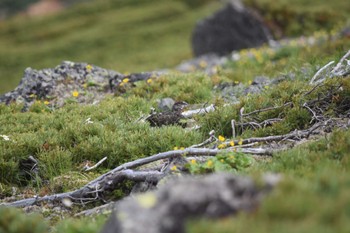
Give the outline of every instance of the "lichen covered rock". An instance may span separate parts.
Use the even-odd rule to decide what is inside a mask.
[[[125,233],[129,232],[138,233],[159,233],[163,232],[172,233],[180,233],[185,231],[184,227],[187,220],[195,218],[218,218],[234,214],[240,211],[251,211],[256,208],[262,196],[274,186],[279,179],[278,175],[271,175],[264,177],[264,185],[257,186],[252,179],[245,177],[241,177],[230,174],[214,174],[202,177],[187,177],[168,182],[162,186],[157,191],[129,197],[117,203],[113,213],[101,232],[104,233]]]

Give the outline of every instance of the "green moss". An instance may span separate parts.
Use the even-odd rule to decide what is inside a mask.
[[[20,211],[12,208],[8,208],[0,207],[0,232],[3,233],[44,233],[48,231],[48,226],[44,220],[43,222],[43,218],[38,215],[33,214],[27,215]]]
[[[107,216],[103,215],[100,216],[96,218],[92,218],[72,219],[68,219],[63,221],[59,223],[55,229],[52,231],[55,233],[64,233],[62,232],[69,233],[95,233],[100,231],[103,225],[107,218]]]
[[[131,94],[142,97],[151,99],[154,98],[164,98],[169,97],[174,99],[178,101],[185,101],[192,104],[205,102],[210,101],[213,95],[212,92],[213,85],[211,79],[207,76],[203,74],[199,73],[197,74],[192,74],[188,75],[184,74],[175,74],[163,76],[159,78],[155,79],[151,79],[152,81],[148,83],[146,82],[140,82],[136,83],[136,87],[131,89],[127,95]]]
[[[140,116],[148,114],[151,105],[147,100],[136,97],[125,98],[119,98],[107,99],[97,106],[80,106],[76,104],[68,105],[61,109],[51,112],[31,113],[22,113],[18,108],[16,112],[9,111],[11,107],[0,116],[2,123],[6,118],[7,124],[2,126],[1,132],[10,137],[11,141],[0,140],[1,150],[0,163],[2,167],[0,180],[4,183],[13,183],[17,178],[16,174],[18,161],[22,158],[26,158],[30,155],[34,156],[39,162],[41,176],[48,180],[64,174],[68,171],[76,171],[79,164],[85,161],[96,162],[108,155],[108,160],[100,168],[112,168],[128,161],[172,149],[176,145],[188,146],[200,142],[202,138],[199,132],[188,132],[177,126],[173,126],[158,128],[152,128],[146,123],[136,121]],[[84,123],[89,117],[93,123],[89,124]]]

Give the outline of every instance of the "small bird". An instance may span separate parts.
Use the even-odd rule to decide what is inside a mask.
[[[181,122],[181,120],[185,118],[182,114],[181,114],[185,107],[189,104],[183,101],[179,101],[174,104],[171,111],[169,111],[157,113],[153,109],[150,115],[146,119],[150,124],[150,126],[155,127],[160,127],[164,125],[181,125],[182,127],[186,127],[186,124]]]

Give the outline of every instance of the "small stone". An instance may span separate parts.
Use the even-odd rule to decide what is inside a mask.
[[[160,111],[171,111],[172,108],[175,102],[172,98],[164,98],[160,100],[158,104],[158,109],[159,107]]]

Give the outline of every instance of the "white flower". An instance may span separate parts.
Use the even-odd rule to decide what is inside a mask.
[[[85,121],[85,124],[92,124],[94,122],[90,120],[92,119],[91,118],[87,118]]]
[[[5,135],[0,135],[0,137],[1,137],[6,141],[10,141],[10,140],[9,136]]]

